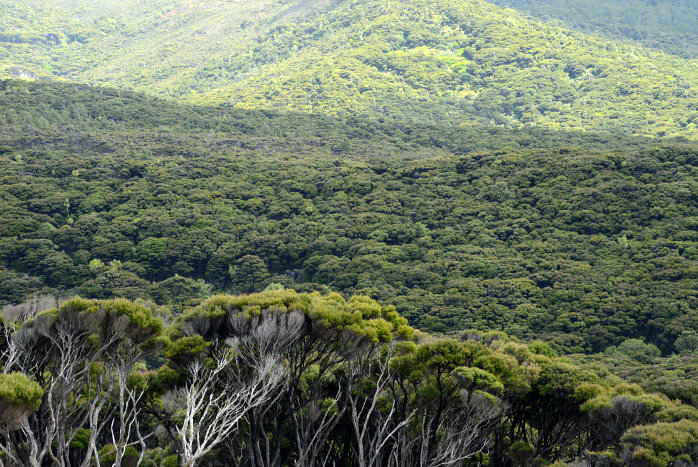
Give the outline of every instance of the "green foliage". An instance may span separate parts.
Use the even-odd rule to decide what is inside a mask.
[[[273,353],[286,380],[278,388],[284,393],[260,409],[266,426],[277,427],[283,451],[294,456],[293,425],[299,416],[313,416],[313,405],[324,416],[346,416],[346,407],[340,406],[350,395],[363,405],[362,398],[378,389],[375,418],[390,413],[419,414],[409,422],[409,436],[425,436],[440,444],[444,425],[466,427],[468,433],[488,441],[488,458],[493,465],[539,463],[570,461],[585,456],[638,462],[645,461],[653,465],[675,458],[693,463],[698,410],[660,395],[646,393],[637,385],[622,383],[616,378],[575,365],[565,358],[549,355],[543,342],[531,346],[501,332],[465,333],[460,340],[414,333],[392,306],[384,306],[364,295],[344,299],[340,294],[301,293],[288,289],[277,289],[249,295],[211,297],[184,312],[167,331],[173,340],[166,352],[168,363],[157,371],[149,372],[141,360],[128,379],[128,388],[146,391],[137,399],[141,434],[155,433],[144,456],[144,465],[177,465],[179,458],[171,452],[178,444],[155,427],[179,423],[182,411],[180,389],[189,377],[185,366],[196,359],[209,364],[213,355],[229,355],[231,364],[215,384],[210,383],[204,397],[214,401],[248,377],[249,366],[274,336],[274,325],[288,342]],[[26,322],[19,330],[36,329],[45,337],[56,319],[71,319],[80,336],[85,334],[79,326],[101,316],[99,328],[106,328],[120,315],[139,326],[150,327],[147,308],[124,300],[97,301],[75,298]],[[41,388],[22,374],[0,375],[0,403],[43,408]],[[90,380],[70,394],[65,403],[73,410],[89,401],[92,381],[107,371],[112,353],[92,353],[93,337],[76,340],[86,357],[78,366],[90,365]],[[90,431],[79,426],[66,426],[74,454],[86,448]],[[327,428],[328,443],[351,446],[354,438],[339,424]],[[99,462],[108,466],[115,461],[115,447],[98,439]],[[229,438],[244,444],[250,437],[248,424],[241,424]],[[124,463],[131,466],[141,454],[132,445],[126,449]],[[105,407],[117,410],[117,391],[109,391]],[[225,451],[211,451],[210,461],[225,460]],[[290,415],[283,415],[289,399],[297,401]],[[13,430],[21,425],[0,420]],[[294,325],[285,328],[284,318],[288,316]],[[355,364],[368,365],[360,374]],[[50,365],[40,371],[50,375]],[[257,336],[247,345],[246,336]],[[401,421],[387,418],[386,424]],[[13,415],[18,420],[27,414]]]
[[[139,401],[141,428],[152,431],[145,465],[178,465],[172,434],[182,410],[178,388],[187,381],[186,364],[218,355],[241,356],[244,334],[271,317],[278,325],[288,316],[295,323],[277,363],[287,373],[282,395],[258,414],[283,414],[266,421],[249,417],[227,444],[237,449],[259,432],[294,460],[292,433],[297,421],[341,414],[337,405],[383,384],[372,371],[348,385],[349,360],[369,348],[390,371],[371,420],[399,412],[418,414],[406,429],[434,445],[450,428],[475,430],[486,450],[473,463],[539,465],[564,461],[638,465],[697,464],[698,346],[695,284],[698,277],[698,148],[687,139],[656,140],[644,137],[697,137],[695,61],[560,28],[478,0],[203,2],[106,0],[98,12],[87,0],[30,0],[20,3],[0,2],[0,75],[111,84],[216,107],[180,105],[118,90],[28,81],[0,81],[0,306],[42,292],[85,295],[34,317],[16,329],[43,353],[34,380],[50,381],[52,356],[60,352],[51,338],[62,323],[73,328],[86,380],[65,394],[64,403],[79,412],[96,392],[91,385],[107,372],[109,355],[134,341],[152,359],[135,362],[127,387],[147,391]],[[0,374],[0,422],[12,431],[26,420],[41,427],[43,389],[25,374]],[[667,29],[630,15],[619,35],[649,46],[678,48],[695,35],[690,8]],[[633,0],[601,12],[610,0],[592,0],[581,5],[591,32],[609,31],[597,18],[631,10],[657,13],[661,6]],[[248,360],[240,357],[210,394],[248,377]],[[527,11],[563,18],[578,27],[577,13],[540,1]],[[354,453],[342,422],[327,432],[335,452]],[[165,335],[150,299],[177,317]],[[85,428],[68,427],[76,452],[88,441]],[[113,447],[100,439],[100,463],[114,462]],[[410,324],[452,336],[440,337],[419,334]],[[604,354],[560,358],[558,352],[600,352]],[[25,452],[27,446],[18,433],[6,436]],[[114,414],[118,403],[109,400],[101,414]],[[222,452],[211,452],[211,462],[229,461]],[[139,453],[130,446],[125,461],[134,462]],[[96,349],[119,336],[104,353]]]
[[[130,301],[117,299],[107,301],[95,302],[93,306],[95,305],[100,307],[99,312],[106,314],[105,319],[110,319],[110,315],[127,317],[132,325],[135,325],[142,329],[150,329],[153,334],[159,334],[163,329],[162,321],[152,316],[151,310],[141,305],[129,302]],[[67,301],[60,309],[69,308],[72,301]]]
[[[82,355],[86,358],[91,355],[98,355],[106,351],[117,352],[122,343],[127,340],[144,352],[156,351],[163,348],[168,342],[158,337],[164,328],[161,320],[153,316],[150,309],[124,299],[102,300],[92,300],[75,298],[65,302],[57,308],[42,312],[21,324],[19,331],[35,340],[38,347],[50,357],[54,353],[61,354],[62,350],[59,344],[52,336],[61,332],[68,325],[75,335],[75,345],[82,346]]]
[[[687,330],[682,332],[676,340],[674,344],[675,349],[681,354],[695,355],[698,351],[698,333],[691,330]]]
[[[176,274],[175,276],[153,284],[149,288],[149,294],[158,304],[169,305],[181,304],[190,300],[203,299],[209,295],[210,287],[201,280],[195,280],[183,277]]]
[[[116,459],[116,447],[112,444],[106,444],[99,452],[99,459],[100,465],[113,466]],[[122,459],[123,465],[135,465],[140,455],[140,454],[132,445],[125,448]]]
[[[645,393],[639,386],[621,383],[617,378],[587,370],[562,358],[545,356],[531,352],[528,346],[516,342],[502,334],[499,339],[486,344],[479,337],[461,342],[445,339],[420,343],[413,349],[399,352],[392,360],[391,367],[402,378],[417,388],[416,403],[425,407],[452,399],[460,389],[494,399],[500,398],[515,409],[510,422],[516,427],[518,423],[528,424],[540,434],[537,442],[525,435],[526,429],[513,428],[505,432],[511,441],[504,452],[490,451],[491,456],[504,456],[518,465],[524,465],[533,457],[540,457],[540,463],[576,455],[573,442],[570,449],[550,446],[549,449],[558,450],[556,455],[538,455],[546,446],[547,435],[554,433],[557,440],[566,437],[584,436],[589,449],[603,451],[605,447],[618,443],[622,434],[634,426],[663,421],[694,420],[698,412],[692,407],[675,402],[664,396]],[[608,452],[602,456],[617,458],[617,452]],[[586,422],[591,431],[589,435],[584,432]],[[576,420],[567,425],[561,420]]]
[[[632,42],[688,58],[698,58],[698,16],[693,4],[688,0],[662,0],[658,1],[636,0],[585,0],[545,1],[515,0],[489,0],[499,6],[514,8],[532,15],[543,20],[557,19],[568,27],[588,33],[601,35],[614,39]]]
[[[207,350],[210,344],[204,340],[202,336],[198,335],[193,335],[195,336],[183,337],[173,341],[166,351],[166,356],[173,361],[174,361],[181,365],[197,358],[204,352]]]
[[[631,452],[631,458],[627,460],[641,465],[658,466],[665,466],[670,464],[674,461],[682,461],[690,465],[698,462],[698,455],[695,448],[698,443],[698,422],[691,420],[683,420],[673,423],[658,423],[651,425],[632,428],[622,437],[623,446]]]
[[[595,383],[583,383],[577,387],[574,392],[574,397],[581,402],[593,399],[606,393],[605,388],[599,384]]]
[[[174,454],[163,458],[161,465],[159,466],[163,467],[178,467],[179,463],[178,456]]]
[[[89,268],[92,273],[96,273],[104,267],[104,263],[100,259],[96,258],[92,260],[91,260],[88,265]]]
[[[511,458],[515,465],[526,465],[529,460],[532,456],[534,452],[534,448],[524,441],[519,440],[515,442],[510,446],[509,450]]]
[[[486,123],[507,126],[527,125],[557,129],[601,128],[606,131],[662,136],[695,133],[695,122],[685,102],[695,100],[695,70],[691,63],[655,52],[608,42],[527,19],[511,10],[503,11],[486,2],[424,0],[415,2],[377,2],[355,1],[336,8],[317,19],[286,26],[276,35],[260,39],[261,46],[281,52],[280,63],[264,64],[244,79],[196,97],[197,101],[208,103],[230,102],[246,108],[288,108],[301,111],[344,114],[359,112],[369,115],[424,121],[438,120]],[[649,101],[654,112],[660,112],[658,119],[640,117]],[[332,35],[307,36],[307,30],[332,31]],[[294,42],[301,48],[297,53],[288,47]],[[653,100],[663,92],[664,103]]]
[[[613,346],[606,349],[605,353],[608,355],[612,355],[615,353],[623,355],[642,363],[648,363],[653,359],[661,355],[659,350],[655,345],[645,343],[640,339],[627,339],[618,346],[617,347]]]
[[[538,340],[532,342],[528,345],[529,349],[534,353],[550,357],[558,357],[557,353],[548,343]]]
[[[135,259],[141,263],[148,266],[148,269],[153,270],[157,270],[158,266],[162,264],[166,258],[167,244],[165,240],[158,238],[148,237],[139,243],[135,250]]]
[[[484,388],[490,391],[497,392],[502,391],[504,387],[501,382],[499,382],[495,376],[488,372],[477,368],[457,367],[452,374],[459,382],[461,386],[471,389],[476,388]]]
[[[219,331],[221,319],[225,316],[243,316],[248,319],[256,318],[263,312],[271,311],[280,312],[300,311],[315,323],[323,327],[337,331],[350,331],[361,338],[374,343],[382,343],[391,342],[394,337],[409,339],[415,337],[415,331],[407,324],[407,320],[399,316],[393,306],[382,306],[367,296],[354,296],[347,301],[338,299],[338,294],[323,296],[316,292],[311,294],[299,293],[290,289],[271,289],[258,294],[235,296],[215,296],[205,301],[198,307],[182,316],[179,321],[182,326],[191,321],[211,320],[211,325],[206,327],[214,333]],[[168,357],[183,353],[200,352],[205,344],[201,336],[197,335],[192,337],[184,337],[175,341],[168,350]]]
[[[75,433],[71,433],[72,436],[74,436],[70,444],[70,448],[81,449],[85,449],[88,443],[90,435],[90,430],[83,428],[79,428]]]
[[[606,353],[587,356],[574,355],[574,361],[601,374],[613,374],[629,382],[639,384],[647,392],[655,392],[664,394],[673,400],[680,400],[685,403],[698,407],[698,357],[690,354],[680,356],[656,357],[644,363],[617,352],[606,352]]]
[[[38,409],[42,399],[43,391],[40,385],[30,379],[25,375],[18,373],[12,373],[6,374],[4,373],[0,375],[0,402],[8,404],[13,404],[26,406],[34,409]]]
[[[249,293],[261,290],[263,282],[270,276],[263,260],[259,257],[255,255],[245,255],[237,261],[235,265],[230,267],[229,274],[231,278],[232,286],[235,291],[242,293]]]

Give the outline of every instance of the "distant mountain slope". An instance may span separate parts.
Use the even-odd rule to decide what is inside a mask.
[[[632,48],[621,49],[611,43],[527,20],[511,11],[506,12],[485,2],[425,0],[406,2],[373,2],[365,0],[345,3],[315,21],[280,31],[277,36],[263,38],[260,48],[288,57],[261,69],[259,73],[222,89],[207,94],[205,102],[212,103],[231,101],[246,107],[260,106],[337,113],[355,112],[409,119],[541,126],[553,129],[596,130],[659,135],[683,134],[696,136],[695,108],[698,101],[698,75],[695,63],[658,56],[648,56],[643,50]]]
[[[481,123],[515,127],[525,125],[553,129],[618,132],[659,136],[681,135],[694,138],[698,135],[698,62],[685,60],[547,25],[479,0],[415,0],[407,2],[388,0],[299,0],[268,2],[242,2],[223,0],[196,3],[159,0],[148,2],[106,2],[109,6],[98,15],[86,0],[76,2],[35,0],[20,3],[0,1],[5,49],[0,51],[0,59],[8,75],[58,77],[95,84],[108,84],[207,104],[350,115],[354,114],[424,122]],[[79,21],[91,25],[81,29]]]
[[[487,0],[491,3],[520,10],[546,21],[556,19],[566,26],[587,33],[604,35],[612,38],[629,41],[687,58],[698,58],[698,9],[695,0]]]

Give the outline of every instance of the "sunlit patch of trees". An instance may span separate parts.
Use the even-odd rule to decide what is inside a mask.
[[[229,0],[206,4],[161,0],[144,3],[105,0],[97,10],[88,2],[35,0],[0,6],[0,76],[68,79],[84,83],[116,86],[203,104],[331,114],[349,118],[357,115],[427,123],[482,124],[513,128],[524,126],[569,131],[604,131],[620,134],[697,137],[695,108],[698,97],[696,68],[693,61],[611,39],[585,34],[528,17],[481,0],[355,0],[348,2],[312,2],[312,9],[306,1],[236,2]],[[695,47],[695,10],[688,0],[649,5],[645,1],[571,0],[563,8],[582,18],[575,23],[606,22],[615,15],[638,27],[622,30],[651,45],[670,44],[672,50]],[[561,2],[510,2],[529,10],[554,10]],[[611,5],[607,15],[602,4]]]

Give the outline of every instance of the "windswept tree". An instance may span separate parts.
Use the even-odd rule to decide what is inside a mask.
[[[5,368],[29,376],[44,392],[39,408],[20,429],[9,433],[5,450],[12,452],[23,464],[38,467],[47,461],[63,466],[76,465],[89,466],[98,450],[96,441],[113,427],[114,416],[123,424],[118,431],[109,433],[116,442],[116,452],[122,452],[126,445],[138,442],[136,408],[137,397],[128,387],[128,378],[136,362],[162,347],[158,336],[162,330],[162,323],[153,317],[148,309],[124,300],[98,301],[75,299],[65,303],[58,308],[41,313],[23,323],[19,323],[8,344],[14,353],[11,361],[6,363]],[[89,433],[83,447],[76,450],[74,441],[85,432]]]
[[[315,465],[337,456],[339,451],[330,449],[333,430],[342,419],[349,404],[349,392],[355,385],[356,374],[347,367],[360,355],[372,354],[376,348],[398,337],[407,338],[415,333],[392,307],[383,307],[367,297],[354,297],[347,302],[337,293],[324,297],[319,294],[299,294],[290,290],[277,290],[261,294],[237,297],[213,297],[180,320],[178,327],[181,343],[200,336],[209,344],[198,349],[209,355],[224,346],[230,347],[241,368],[258,368],[266,359],[274,358],[283,363],[281,384],[267,403],[252,407],[245,417],[248,432],[245,444],[250,464],[263,466],[300,465]],[[176,367],[189,358],[196,358],[193,351],[171,354],[172,365]],[[289,442],[295,449],[288,449]]]
[[[0,466],[4,466],[3,458],[7,461],[8,465],[22,465],[24,455],[16,450],[12,440],[14,432],[18,430],[23,431],[29,430],[29,416],[40,407],[43,394],[43,390],[37,383],[20,373],[1,373],[0,378]],[[36,447],[32,445],[28,448],[33,451]]]
[[[491,429],[503,414],[499,397],[504,387],[498,376],[480,368],[465,366],[473,364],[473,357],[488,352],[482,345],[469,345],[453,340],[440,340],[406,348],[391,361],[395,380],[391,388],[391,397],[400,405],[402,414],[397,420],[410,419],[396,432],[396,443],[390,455],[390,465],[401,466],[417,465],[422,467],[448,465],[459,465],[487,449],[491,442]]]
[[[145,307],[124,300],[102,301],[75,299],[45,312],[9,313],[10,320],[0,321],[0,466],[182,465],[188,467],[225,464],[268,466],[354,465],[361,467],[424,467],[478,465],[534,465],[546,462],[663,465],[673,459],[694,464],[697,409],[661,395],[645,393],[640,386],[626,383],[599,370],[585,370],[558,356],[544,343],[524,344],[499,332],[463,334],[459,340],[416,333],[393,309],[360,295],[346,300],[337,294],[306,294],[278,288],[254,295],[211,297],[178,316],[163,335],[161,322]]]
[[[400,434],[405,432],[404,428],[411,423],[416,414],[416,410],[400,410],[405,405],[405,401],[396,400],[391,392],[396,382],[390,365],[396,346],[392,344],[379,353],[363,355],[349,363],[348,370],[354,377],[350,380],[355,384],[348,390],[349,404],[348,413],[353,439],[353,455],[359,467],[370,467],[384,465],[388,460],[393,461],[393,455],[399,444]]]

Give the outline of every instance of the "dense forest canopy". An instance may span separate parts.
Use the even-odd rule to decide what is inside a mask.
[[[698,255],[697,156],[695,143],[628,139],[609,143],[604,135],[584,136],[401,124],[187,107],[118,91],[9,81],[2,84],[2,212],[0,289],[4,301],[17,302],[36,292],[68,291],[92,298],[143,297],[165,305],[203,297],[212,291],[252,292],[273,282],[304,290],[332,290],[370,295],[384,303],[393,303],[412,324],[425,331],[502,330],[521,338],[545,338],[561,351],[596,352],[629,338],[644,338],[669,354],[682,330],[696,326]]]
[[[557,20],[566,27],[592,34],[596,34],[623,41],[629,41],[683,57],[694,59],[698,58],[698,13],[692,0],[488,0],[493,4],[509,7],[525,12],[543,20]]]
[[[0,70],[6,76],[73,80],[94,85],[112,85],[204,104],[350,115],[358,114],[409,121],[490,124],[507,127],[532,126],[555,130],[596,131],[642,135],[696,137],[697,62],[601,37],[587,35],[542,22],[480,0],[418,0],[406,2],[378,0],[241,2],[230,0],[211,2],[170,1],[126,2],[104,1],[105,8],[97,10],[87,2],[32,0],[20,3],[4,0],[0,4]]]

